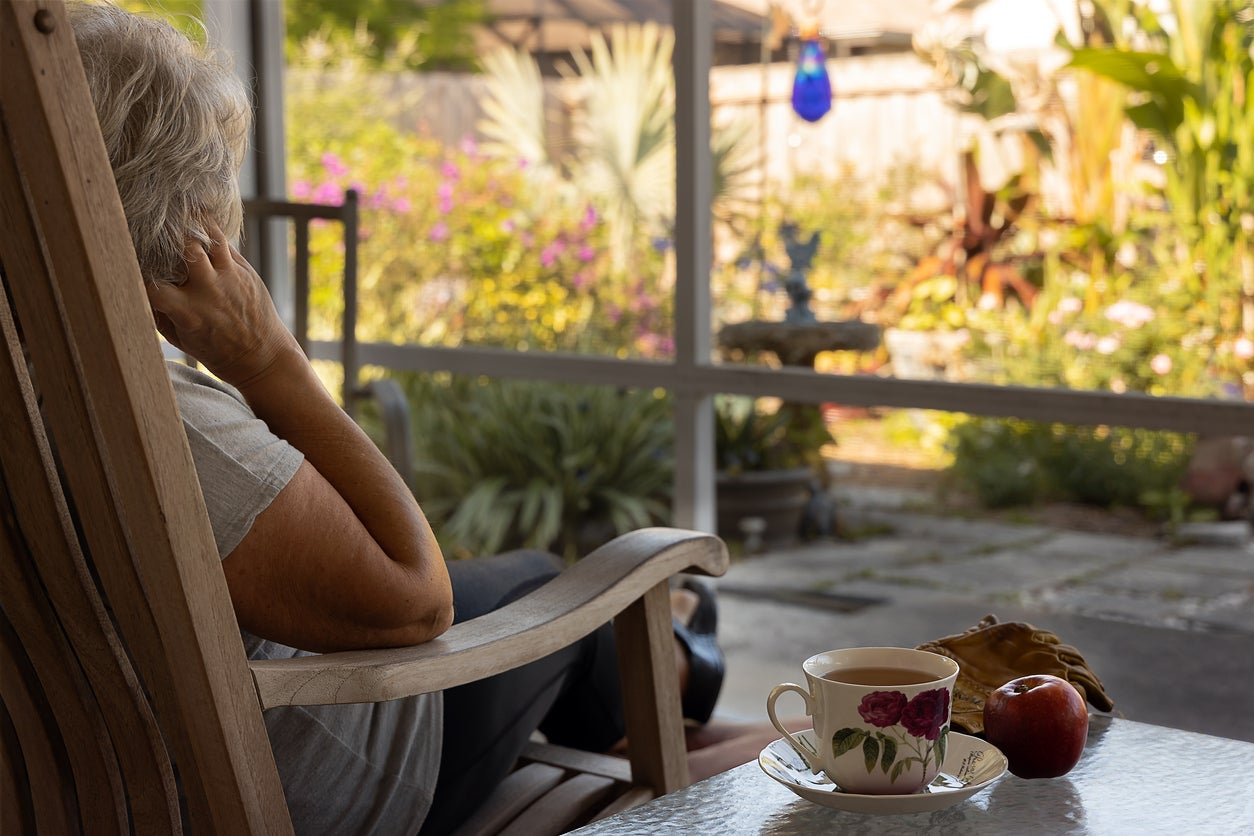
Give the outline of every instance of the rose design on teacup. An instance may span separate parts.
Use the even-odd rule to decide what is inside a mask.
[[[907,697],[899,691],[877,691],[865,696],[862,700],[858,710],[864,721],[881,728],[895,725],[900,721],[902,713],[908,702]]]
[[[885,731],[848,727],[837,730],[832,738],[833,756],[838,757],[861,745],[868,775],[878,766],[894,783],[911,764],[918,763],[926,774],[930,764],[943,764],[949,729],[949,692],[942,688],[924,691],[909,699],[901,691],[875,691],[863,696],[858,709],[859,714],[866,723]]]

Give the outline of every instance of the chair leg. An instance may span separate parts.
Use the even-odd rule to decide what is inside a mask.
[[[623,689],[629,755],[634,783],[652,787],[658,796],[688,786],[689,776],[677,670],[674,661],[675,654],[668,582],[661,582],[616,617],[614,621]]]

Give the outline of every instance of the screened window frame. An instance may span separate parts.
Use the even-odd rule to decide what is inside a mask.
[[[668,362],[464,347],[451,348],[377,343],[359,343],[359,363],[393,370],[582,383],[634,388],[662,388],[673,394],[676,460],[673,524],[711,532],[715,530],[713,397],[718,394],[737,394],[813,403],[832,402],[850,406],[922,409],[1080,425],[1103,425],[1196,433],[1202,436],[1250,435],[1254,430],[1254,404],[1218,400],[827,374],[801,368],[774,369],[718,363],[714,360],[709,276],[713,258],[711,195],[709,76],[712,56],[710,0],[681,0],[673,4],[677,166],[675,240],[677,279],[675,289],[675,360]],[[246,60],[238,63],[258,96],[258,127],[255,150],[247,164],[243,185],[255,196],[283,196],[282,17],[279,0],[203,0],[212,34]],[[313,359],[341,362],[341,342],[312,341],[308,348]],[[281,247],[270,247],[265,263],[270,276],[285,276]],[[291,310],[283,284],[272,284],[281,311]]]

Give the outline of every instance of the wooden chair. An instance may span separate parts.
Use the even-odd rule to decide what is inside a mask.
[[[455,686],[533,660],[614,618],[625,682],[630,764],[569,751],[534,753],[551,765],[524,766],[507,779],[497,812],[485,811],[474,824],[489,833],[516,812],[515,833],[559,832],[595,816],[595,806],[626,806],[685,785],[687,774],[672,645],[667,578],[682,570],[721,575],[728,557],[719,539],[672,528],[631,532],[594,553],[536,593],[499,612],[455,627],[437,641],[406,649],[335,654],[286,662],[247,662],[229,597],[70,28],[59,2],[0,2],[0,256],[5,292],[0,298],[0,427],[0,828],[2,833],[178,833],[187,819],[193,831],[229,834],[290,833],[292,829],[261,714],[273,706],[386,700]]]

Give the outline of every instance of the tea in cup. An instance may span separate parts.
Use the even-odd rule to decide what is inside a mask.
[[[955,661],[931,652],[904,648],[870,647],[834,650],[814,655],[802,664],[809,688],[788,682],[774,687],[767,698],[767,710],[771,721],[815,773],[822,771],[845,792],[860,794],[908,794],[918,792],[935,779],[943,763],[948,739],[953,686],[959,670]],[[813,724],[819,752],[812,751],[785,729],[776,716],[775,703],[788,690],[801,694]]]

